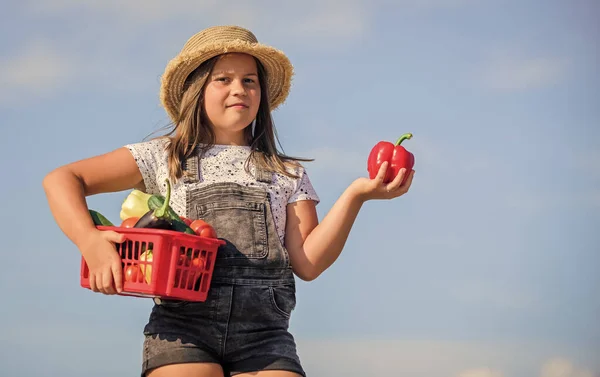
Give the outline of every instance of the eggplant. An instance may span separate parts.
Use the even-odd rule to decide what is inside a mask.
[[[134,228],[147,228],[158,229],[173,230],[172,225],[170,219],[162,218],[156,215],[155,211],[150,211],[148,212],[138,220],[134,226]]]
[[[171,192],[171,187],[169,179],[166,179],[167,191],[163,205],[153,210],[148,210],[136,223],[133,228],[149,228],[156,229],[173,230],[173,223],[168,211]]]

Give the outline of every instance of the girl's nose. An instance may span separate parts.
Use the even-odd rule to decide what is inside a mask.
[[[231,90],[233,95],[246,95],[246,89],[242,81],[240,80],[233,80],[232,84],[231,85]]]

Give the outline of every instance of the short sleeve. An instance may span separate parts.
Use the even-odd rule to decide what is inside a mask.
[[[166,141],[168,140],[161,138],[148,141],[125,145],[125,147],[130,151],[140,170],[146,190],[147,194],[160,194],[160,190],[157,181],[163,170],[167,169],[167,156],[165,152]]]
[[[300,168],[298,172],[300,177],[297,181],[297,185],[296,189],[293,193],[288,200],[288,204],[298,201],[305,200],[311,200],[315,201],[315,204],[319,204],[320,200],[311,182],[307,172],[304,168]]]

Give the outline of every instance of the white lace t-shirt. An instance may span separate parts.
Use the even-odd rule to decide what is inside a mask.
[[[249,146],[215,145],[205,153],[200,163],[199,180],[195,187],[219,182],[233,182],[246,186],[263,187],[270,193],[270,203],[276,227],[280,240],[284,244],[287,204],[302,200],[313,200],[318,204],[320,200],[314,189],[304,168],[300,167],[288,170],[301,178],[296,179],[277,173],[273,173],[271,184],[257,181],[254,176],[254,165],[250,163],[250,174],[244,169],[251,150]],[[132,154],[141,172],[147,193],[165,195],[166,191],[165,181],[168,177],[167,153],[165,152],[166,138],[162,138],[149,141],[125,145]],[[171,195],[170,206],[181,216],[187,216],[186,209],[186,185],[179,179],[176,183],[171,182]]]

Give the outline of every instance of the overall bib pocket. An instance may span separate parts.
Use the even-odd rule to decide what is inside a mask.
[[[227,244],[220,247],[217,256],[218,259],[261,259],[266,257],[268,253],[265,217],[265,207],[263,203],[240,201],[229,201],[225,202],[216,202],[195,205],[198,217],[210,224],[213,224],[219,238],[227,242]]]

